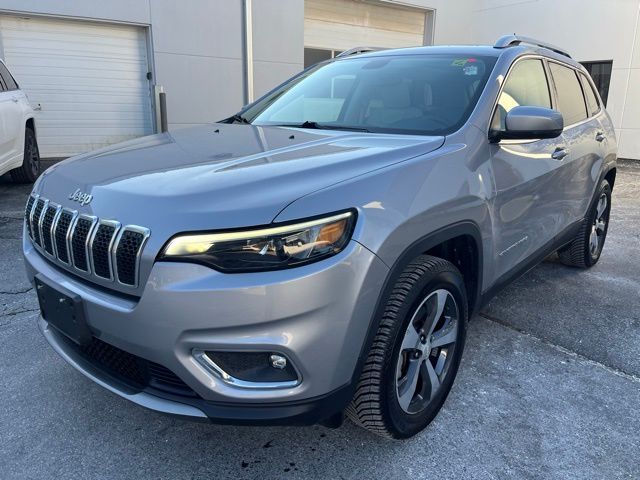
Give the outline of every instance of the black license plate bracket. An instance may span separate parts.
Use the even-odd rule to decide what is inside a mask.
[[[80,296],[60,286],[53,286],[49,284],[38,274],[35,278],[36,290],[40,306],[42,317],[52,326],[57,330],[79,345],[85,345],[90,342],[92,338],[92,334],[86,321],[82,300]]]

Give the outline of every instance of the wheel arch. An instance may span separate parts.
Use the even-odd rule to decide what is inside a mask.
[[[31,129],[37,137],[37,134],[35,120],[33,116],[29,117],[28,117],[25,122],[25,128],[28,128]]]
[[[612,192],[613,190],[617,174],[617,170],[616,166],[612,166],[608,169],[604,173],[603,179],[607,180],[611,187]]]
[[[378,298],[358,359],[357,364],[352,376],[352,388],[356,387],[369,351],[373,342],[386,302],[398,278],[410,262],[420,255],[425,254],[442,257],[450,261],[460,269],[455,260],[463,260],[461,249],[471,248],[471,259],[463,262],[461,271],[467,289],[469,318],[476,312],[480,304],[483,269],[483,255],[481,231],[478,225],[471,221],[463,221],[442,228],[432,232],[417,240],[403,251],[391,267]]]

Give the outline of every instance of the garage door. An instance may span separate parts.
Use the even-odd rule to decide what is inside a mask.
[[[328,50],[338,52],[357,46],[382,47],[387,48],[424,45],[426,12],[422,10],[387,5],[380,3],[346,0],[306,0],[304,29],[305,49]]]
[[[152,133],[150,85],[146,77],[148,69],[145,30],[137,27],[43,18],[23,18],[0,15],[0,36],[4,59],[34,107],[41,108],[36,117],[40,148],[42,157],[65,157],[136,137]]]

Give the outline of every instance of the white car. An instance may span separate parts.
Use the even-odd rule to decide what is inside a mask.
[[[0,59],[0,176],[9,171],[14,181],[22,183],[33,183],[40,173],[40,160],[36,137],[34,112],[25,94],[20,89],[17,83],[4,64]]]

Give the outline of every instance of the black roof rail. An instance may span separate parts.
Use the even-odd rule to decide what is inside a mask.
[[[372,47],[366,47],[363,46],[359,47],[355,47],[344,51],[337,55],[336,56],[335,58],[339,58],[365,53],[382,50],[382,48]]]
[[[564,56],[571,58],[568,52],[551,44],[547,43],[528,37],[516,35],[505,35],[499,38],[494,45],[494,48],[504,48],[524,44],[536,46],[548,49]]]

